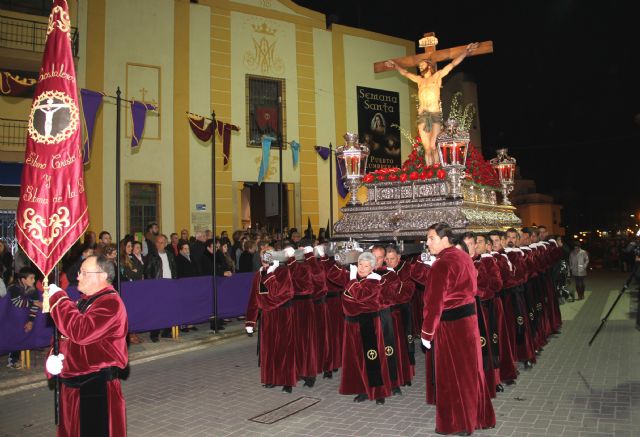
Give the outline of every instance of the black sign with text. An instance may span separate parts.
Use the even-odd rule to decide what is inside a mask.
[[[399,126],[399,96],[397,92],[361,87],[357,87],[358,121],[358,130],[360,142],[367,145],[371,151],[367,167],[367,172],[387,167],[401,167],[401,146]]]

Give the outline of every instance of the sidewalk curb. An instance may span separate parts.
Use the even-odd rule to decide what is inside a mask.
[[[238,329],[233,331],[222,334],[219,333],[210,337],[182,342],[167,343],[166,347],[160,350],[146,351],[141,351],[130,355],[129,366],[133,366],[197,350],[203,349],[209,345],[225,341],[246,335],[245,329]],[[46,387],[48,383],[43,374],[39,372],[31,375],[27,375],[0,382],[0,397],[36,388]]]

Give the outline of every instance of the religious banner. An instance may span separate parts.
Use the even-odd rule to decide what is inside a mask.
[[[138,147],[142,137],[144,130],[145,126],[146,114],[148,110],[156,110],[157,108],[152,105],[137,101],[133,101],[130,106],[131,106],[132,130],[131,143],[131,147],[134,148]]]
[[[262,158],[259,170],[258,180],[257,178],[258,185],[262,184],[263,181],[268,171],[270,156],[271,145],[272,141],[275,141],[275,138],[267,136],[263,136],[262,141]]]
[[[261,130],[266,131],[267,127],[271,128],[274,133],[278,130],[278,107],[256,107],[256,122]]]
[[[55,0],[49,20],[45,49],[28,121],[28,132],[17,213],[16,234],[19,245],[43,274],[47,276],[60,259],[87,229],[89,220],[84,184],[82,157],[80,120],[74,63],[71,49],[70,22],[66,1]]]
[[[395,92],[363,87],[357,87],[358,129],[360,142],[368,146],[370,151],[367,167],[367,173],[381,168],[392,167],[401,167],[401,147],[400,132],[398,128],[400,124],[400,115],[399,94]]]
[[[3,95],[15,97],[21,97],[30,96],[34,88],[37,81],[35,78],[23,78],[16,74],[13,74],[8,71],[2,71],[0,74],[0,94]]]
[[[102,103],[103,97],[103,93],[85,89],[81,89],[82,108],[87,136],[83,144],[83,163],[88,164],[90,159],[91,143],[93,138],[93,134],[97,113]]]
[[[187,115],[191,129],[195,136],[200,140],[206,142],[211,140],[211,135],[213,134],[212,123],[206,124],[205,118],[196,114],[188,113]],[[240,131],[240,127],[227,123],[216,121],[216,130],[218,134],[222,139],[223,147],[222,151],[223,155],[223,165],[227,165],[230,157],[230,151],[231,131]]]

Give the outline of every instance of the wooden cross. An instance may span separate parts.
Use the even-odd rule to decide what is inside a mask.
[[[424,40],[435,40],[435,44],[426,46],[423,53],[419,53],[415,55],[392,59],[396,64],[406,69],[417,66],[421,61],[430,61],[433,63],[454,59],[459,55],[466,50],[466,46],[459,46],[440,50],[436,50],[435,45],[437,41],[433,32],[424,34]],[[485,41],[479,43],[478,47],[471,53],[467,56],[472,56],[493,53],[493,45],[492,41]],[[374,72],[377,73],[395,69],[385,64],[388,60],[380,61],[374,63]]]

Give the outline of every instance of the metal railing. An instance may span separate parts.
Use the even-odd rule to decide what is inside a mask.
[[[24,50],[35,52],[43,52],[46,41],[48,23],[21,19],[0,15],[0,47]],[[78,32],[76,27],[71,27],[71,39],[73,56],[77,58],[78,50]]]
[[[26,144],[27,132],[27,128],[28,124],[27,120],[21,120],[0,118],[0,151],[19,152],[24,152]]]
[[[12,255],[16,252],[18,247],[17,240],[15,234],[16,214],[16,210],[8,210],[0,209],[0,239],[10,248]]]

